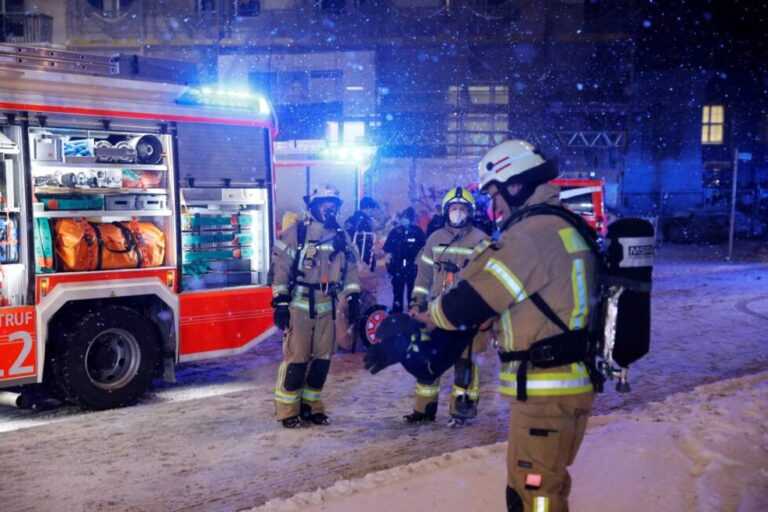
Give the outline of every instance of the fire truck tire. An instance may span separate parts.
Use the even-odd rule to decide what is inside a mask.
[[[372,344],[370,336],[375,333],[375,330],[380,322],[387,316],[387,307],[380,304],[376,304],[367,309],[360,319],[358,321],[358,333],[364,347],[367,348]]]
[[[89,310],[80,318],[68,325],[59,344],[59,355],[56,359],[54,372],[68,400],[88,409],[100,410],[130,405],[143,395],[150,386],[160,359],[160,340],[155,326],[147,319],[134,310],[123,306],[110,306],[96,310]]]

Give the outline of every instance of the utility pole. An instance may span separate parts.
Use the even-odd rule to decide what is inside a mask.
[[[735,231],[735,210],[737,194],[738,168],[738,164],[740,160],[747,161],[751,161],[752,157],[752,153],[750,152],[739,153],[738,148],[734,148],[733,172],[733,176],[730,219],[729,242],[729,247],[727,260],[731,261],[733,252],[733,248]]]
[[[730,219],[729,242],[727,261],[732,261],[734,239],[735,219],[735,209],[737,193],[738,168],[739,156],[738,148],[734,148],[733,168],[732,179],[732,187],[731,202]]]

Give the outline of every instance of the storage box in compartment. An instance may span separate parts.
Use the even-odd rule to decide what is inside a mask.
[[[208,213],[202,214],[198,213],[182,215],[182,229],[186,231],[199,230],[211,230],[232,229],[238,227],[249,227],[253,221],[251,215],[241,214],[220,212],[222,213]]]
[[[136,209],[141,210],[161,210],[167,208],[167,195],[161,194],[143,194],[136,197]]]
[[[133,194],[106,196],[106,210],[133,210],[137,209],[137,196]]]
[[[31,156],[33,161],[41,161],[58,162],[62,161],[62,151],[60,138],[56,137],[39,136],[33,139],[32,150],[32,154]]]
[[[217,288],[227,286],[244,286],[253,284],[258,276],[250,272],[211,272],[200,275],[184,275],[182,278],[182,285],[185,290],[193,290],[213,288]]]
[[[51,195],[37,194],[38,200],[44,204],[45,210],[53,211],[68,210],[102,210],[104,207],[104,197],[100,195],[75,195],[71,196],[65,195]]]

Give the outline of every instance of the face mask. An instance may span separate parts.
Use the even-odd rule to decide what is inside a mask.
[[[406,218],[401,218],[400,221],[400,225],[406,227],[410,226],[410,219]]]
[[[330,208],[323,212],[323,221],[324,227],[330,229],[334,229],[338,228],[338,223],[336,219],[336,209]]]
[[[456,209],[450,210],[448,215],[449,219],[449,223],[453,226],[463,226],[467,219],[467,212],[462,209]]]

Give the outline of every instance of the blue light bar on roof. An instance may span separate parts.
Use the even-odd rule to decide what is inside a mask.
[[[262,115],[269,115],[271,112],[271,108],[268,102],[263,96],[241,88],[231,87],[219,85],[215,86],[191,87],[186,89],[176,101],[178,104],[187,105],[203,105],[242,109],[255,111]]]

